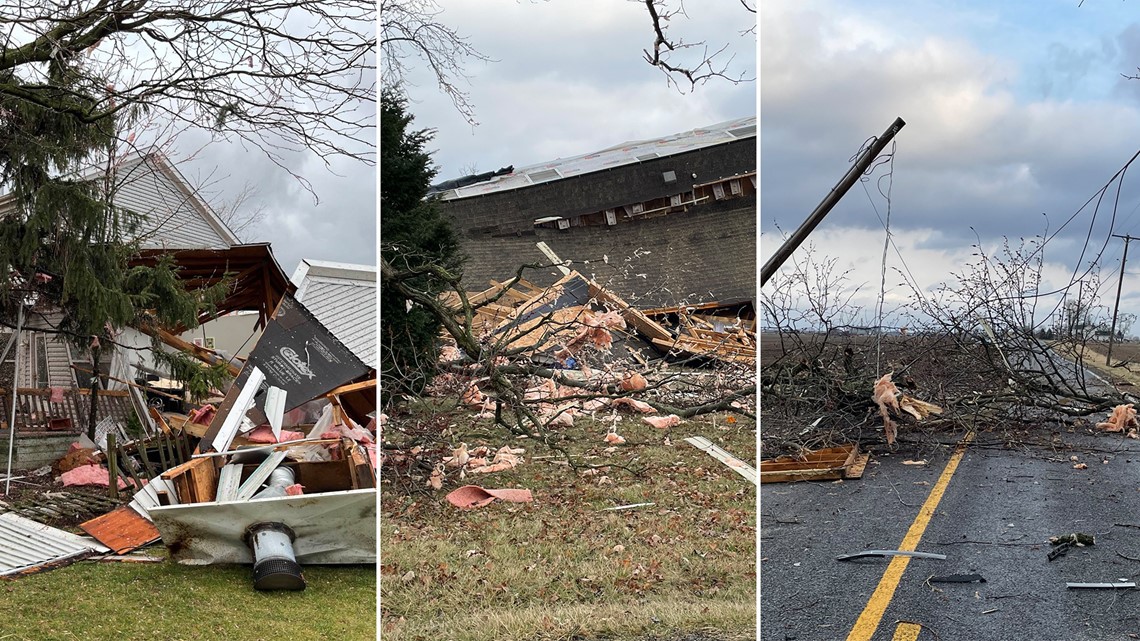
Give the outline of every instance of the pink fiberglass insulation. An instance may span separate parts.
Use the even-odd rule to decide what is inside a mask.
[[[263,425],[256,428],[244,437],[252,443],[274,444],[273,443],[299,440],[305,438],[304,432],[297,432],[286,430],[280,431],[280,439],[275,439],[271,429],[268,425]]]
[[[90,464],[75,468],[62,474],[61,478],[64,486],[77,486],[92,485],[108,487],[110,483],[108,470],[98,465]],[[121,477],[118,480],[118,489],[124,489],[128,486]]]

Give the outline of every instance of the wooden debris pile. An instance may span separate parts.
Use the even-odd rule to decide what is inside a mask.
[[[508,356],[546,354],[565,364],[587,345],[604,351],[613,343],[613,332],[634,331],[658,352],[673,358],[710,360],[749,365],[757,361],[755,313],[750,302],[725,303],[715,302],[693,305],[638,310],[608,289],[574,271],[568,270],[560,280],[548,288],[539,288],[524,279],[512,279],[505,282],[491,281],[491,287],[467,297],[472,313],[472,330],[476,336],[493,342],[498,353]],[[458,292],[447,292],[440,298],[454,313],[461,314],[464,308]],[[457,354],[445,352],[443,360],[452,360]]]
[[[648,317],[662,324],[671,326],[672,339],[653,339],[654,345],[670,352],[701,358],[708,358],[749,365],[756,362],[757,348],[755,312],[750,302],[734,303],[710,302],[696,305],[656,308],[641,311]]]

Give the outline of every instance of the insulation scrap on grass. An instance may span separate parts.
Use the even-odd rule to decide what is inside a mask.
[[[654,413],[656,410],[647,403],[626,397],[619,398],[616,398],[611,401],[611,405],[617,408],[627,407],[637,412],[644,413]]]
[[[508,446],[500,447],[492,456],[491,449],[486,446],[479,446],[469,451],[465,443],[453,451],[453,455],[442,459],[441,464],[444,467],[460,468],[472,473],[489,473],[511,469],[523,462],[521,455],[525,453],[525,448],[512,448]]]
[[[681,420],[677,415],[670,414],[670,415],[664,417],[660,416],[642,417],[642,421],[658,429],[665,429],[679,425]]]
[[[533,496],[530,490],[524,489],[487,489],[473,485],[467,485],[454,490],[446,496],[446,500],[460,509],[473,509],[485,506],[498,499],[510,502],[533,502]]]
[[[1129,428],[1135,428],[1140,427],[1140,423],[1137,419],[1137,411],[1133,404],[1123,404],[1115,406],[1107,422],[1097,423],[1096,428],[1110,432],[1122,432]]]

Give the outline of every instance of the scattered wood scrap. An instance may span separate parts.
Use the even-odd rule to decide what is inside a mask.
[[[760,483],[791,482],[813,480],[861,479],[870,455],[858,452],[858,444],[847,444],[841,446],[810,451],[793,456],[784,456],[774,459],[762,460],[760,466]]]

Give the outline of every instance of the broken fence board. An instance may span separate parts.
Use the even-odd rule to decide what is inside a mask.
[[[745,463],[725,450],[714,444],[706,438],[697,436],[685,438],[684,440],[699,449],[720,461],[754,484],[758,482],[755,468]]]

